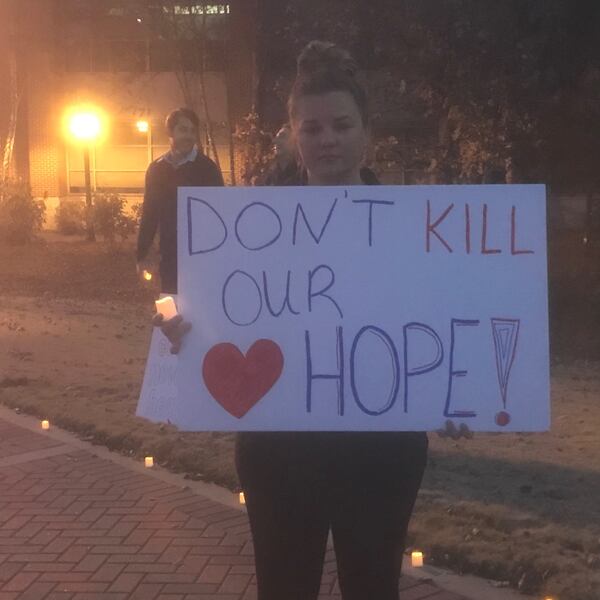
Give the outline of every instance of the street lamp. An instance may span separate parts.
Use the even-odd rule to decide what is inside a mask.
[[[86,219],[87,237],[88,241],[95,241],[95,235],[93,223],[92,206],[91,178],[90,169],[90,146],[99,139],[102,133],[102,123],[103,119],[101,113],[95,108],[84,107],[82,108],[75,108],[69,111],[66,120],[68,131],[72,139],[82,144],[83,148],[84,167],[86,202],[86,208],[87,212]]]

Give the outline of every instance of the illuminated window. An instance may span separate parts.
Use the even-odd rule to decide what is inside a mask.
[[[169,151],[169,140],[163,119],[144,118],[148,123],[148,131],[140,131],[137,125],[140,118],[132,116],[129,120],[111,122],[106,142],[91,148],[90,156],[91,178],[92,189],[107,192],[141,194],[144,189],[145,172],[150,163]],[[67,152],[68,186],[70,193],[81,194],[85,192],[83,154],[80,146],[68,145]],[[223,177],[228,180],[230,176],[229,149],[229,128],[223,123],[213,123],[213,131]],[[201,148],[212,157],[211,151],[209,151],[205,128],[201,124],[200,133]]]
[[[90,154],[92,188],[99,191],[104,191],[126,193],[143,193],[145,172],[149,163],[152,159],[149,144],[150,132],[139,131],[137,124],[138,119],[133,118],[126,121],[117,121],[111,124],[110,131],[106,142],[93,148]],[[67,152],[69,192],[74,193],[82,193],[85,189],[82,153],[80,148],[75,146],[69,146]]]

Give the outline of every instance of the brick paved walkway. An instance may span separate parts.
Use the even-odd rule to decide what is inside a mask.
[[[249,600],[257,598],[251,541],[246,513],[156,478],[146,472],[102,458],[89,451],[0,418],[0,600],[116,600],[127,599],[150,600]],[[465,600],[460,596],[404,576],[402,580],[402,600]],[[320,600],[340,599],[333,550],[328,550],[322,581]]]

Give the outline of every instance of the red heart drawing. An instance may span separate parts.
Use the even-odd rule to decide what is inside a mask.
[[[271,340],[265,339],[259,339],[251,345],[245,357],[233,343],[219,343],[212,347],[206,354],[203,361],[202,370],[203,378],[207,388],[211,394],[224,409],[237,418],[243,417],[270,389],[280,377],[284,361],[280,346]]]

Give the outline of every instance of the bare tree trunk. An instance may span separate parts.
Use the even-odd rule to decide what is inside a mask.
[[[18,109],[20,98],[18,83],[17,62],[15,47],[16,37],[14,29],[14,21],[9,17],[9,29],[7,53],[7,58],[9,73],[9,117],[6,137],[3,150],[0,180],[5,181],[9,176],[13,153],[16,132]]]
[[[587,190],[585,203],[586,211],[584,231],[584,237],[583,241],[586,246],[586,251],[590,246],[591,241],[592,243],[593,231],[593,191],[591,187]]]
[[[97,241],[96,240],[94,228],[93,209],[93,202],[91,189],[90,172],[90,149],[87,144],[84,148],[84,171],[85,179],[86,201],[86,226],[87,240],[91,242]]]
[[[173,50],[178,59],[178,68],[174,69],[175,75],[184,100],[184,105],[189,108],[196,109],[196,96],[194,87],[194,72],[190,73],[186,68],[187,63],[185,54],[188,50],[186,46],[179,43],[181,32],[177,27],[174,12],[170,12],[168,17],[163,17],[162,25],[167,29],[167,39],[172,40]]]
[[[184,105],[196,111],[198,108],[198,104],[204,105],[204,101],[202,97],[198,100],[196,86],[196,78],[198,74],[194,72],[188,72],[185,67],[185,60],[182,52],[180,52],[180,60],[181,68],[175,71],[176,77],[184,99]],[[198,141],[203,152],[205,151],[203,141],[200,136],[200,131],[198,131]],[[201,96],[205,95],[201,90]]]
[[[208,141],[216,164],[220,171],[220,163],[215,143],[206,90],[205,79],[206,33],[206,11],[203,12],[200,49],[201,53],[199,64],[199,72],[201,96],[205,119]]]
[[[266,68],[266,56],[267,50],[265,42],[265,30],[271,26],[269,19],[270,13],[270,7],[265,0],[257,0],[255,4],[256,8],[255,29],[255,33],[252,56],[252,102],[251,112],[258,114],[258,125],[262,128],[266,116],[267,104],[266,100],[268,93],[267,89],[268,79]]]
[[[235,161],[235,152],[233,132],[233,125],[230,118],[229,127],[229,147],[230,169],[231,185],[236,186]]]
[[[188,74],[184,69],[180,70],[177,70],[175,74],[179,84],[182,93],[184,98],[185,105],[191,108],[195,104],[191,85]]]

